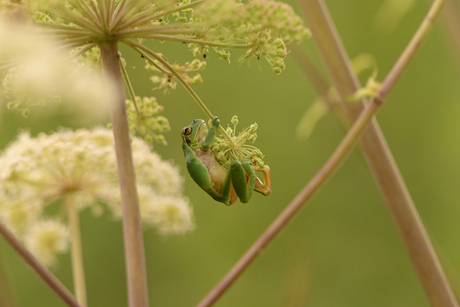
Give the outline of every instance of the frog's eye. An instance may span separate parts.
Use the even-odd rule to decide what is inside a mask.
[[[192,129],[191,127],[187,127],[183,129],[182,132],[185,136],[190,135],[192,133]]]

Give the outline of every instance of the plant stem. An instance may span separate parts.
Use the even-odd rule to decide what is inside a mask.
[[[43,280],[64,302],[67,306],[76,307],[80,306],[73,296],[61,282],[45,267],[25,248],[5,226],[0,222],[0,233],[11,247],[22,257]]]
[[[83,307],[87,307],[87,301],[85,279],[82,248],[79,217],[77,209],[75,207],[73,194],[65,196],[65,204],[67,212],[69,225],[71,234],[71,255],[75,295],[79,304]]]
[[[373,121],[361,138],[361,145],[366,157],[367,162],[384,197],[388,207],[424,289],[432,306],[458,306],[449,284],[418,214],[409,193],[377,122]],[[349,59],[325,4],[322,0],[307,0],[301,2],[312,32],[342,101],[359,89],[359,83],[349,64]],[[374,99],[372,103],[378,102],[382,104],[420,46],[441,9],[444,0],[436,0],[413,38],[383,83],[379,94],[381,99]],[[362,98],[360,102],[345,103],[345,107],[350,119],[354,121],[363,108],[365,102]]]
[[[121,193],[123,212],[123,226],[126,262],[129,306],[134,307],[148,307],[148,292],[144,248],[138,198],[136,186],[136,181],[132,156],[130,136],[126,112],[125,98],[122,75],[120,67],[120,62],[117,45],[117,41],[99,45],[103,61],[103,65],[107,78],[109,78],[114,82],[113,90],[117,95],[117,99],[111,104],[110,111],[114,134],[120,187]]]

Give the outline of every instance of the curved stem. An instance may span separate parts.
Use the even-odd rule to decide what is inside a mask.
[[[113,81],[113,90],[117,95],[117,99],[111,104],[110,111],[114,135],[119,179],[121,194],[123,214],[123,226],[126,262],[129,306],[134,307],[148,307],[148,293],[146,269],[142,229],[134,168],[132,156],[130,135],[126,111],[125,98],[122,75],[120,67],[117,42],[112,42],[105,44],[100,44],[100,48],[103,61],[103,65],[106,77]]]
[[[82,307],[86,307],[87,305],[85,278],[84,269],[80,227],[79,217],[77,209],[75,208],[74,199],[73,195],[70,194],[65,197],[65,203],[71,235],[71,256],[73,275],[74,287],[75,291],[75,295],[78,301]]]
[[[168,69],[182,84],[202,109],[211,120],[213,116],[212,114],[203,102],[191,87],[175,69],[166,61],[161,57],[149,49],[140,44],[135,42],[131,40],[123,40],[121,42],[132,48],[137,52],[145,56],[142,52],[144,52],[152,56]],[[232,145],[233,142],[231,138],[222,126],[223,125],[219,125],[219,129],[223,135],[227,138]],[[150,60],[152,63],[154,61]],[[148,57],[145,58],[149,59]]]
[[[4,237],[7,242],[31,267],[43,280],[64,302],[67,306],[74,307],[78,307],[80,306],[73,296],[61,282],[45,267],[26,249],[4,225],[0,221],[0,235]]]

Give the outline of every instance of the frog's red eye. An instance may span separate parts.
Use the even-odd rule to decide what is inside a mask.
[[[187,127],[183,129],[182,132],[185,136],[186,134],[186,136],[191,134],[192,133],[192,129],[191,127]]]

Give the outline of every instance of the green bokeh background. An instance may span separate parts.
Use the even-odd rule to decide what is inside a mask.
[[[204,115],[186,91],[181,87],[167,95],[151,91],[152,83],[142,61],[133,51],[122,48],[137,95],[155,96],[164,107],[172,129],[166,136],[169,146],[153,145],[163,158],[173,160],[180,166],[185,177],[185,192],[193,204],[197,227],[195,231],[180,237],[161,237],[152,229],[147,229],[144,234],[151,306],[194,306],[217,283],[324,163],[345,134],[331,114],[323,118],[308,141],[300,140],[294,133],[300,118],[315,100],[316,94],[292,55],[287,55],[286,68],[281,75],[275,75],[264,61],[239,66],[237,59],[241,53],[233,52],[230,65],[210,52],[206,60],[208,67],[201,73],[205,82],[194,87],[209,109],[225,123],[235,114],[239,116],[240,128],[255,122],[259,124],[257,146],[266,154],[265,161],[272,168],[273,192],[269,198],[256,194],[248,204],[237,203],[231,207],[215,202],[192,181],[186,172],[179,135],[181,128]],[[382,198],[359,151],[355,150],[337,173],[218,302],[215,306],[425,306],[429,305]],[[441,22],[437,24],[428,39],[397,85],[377,117],[417,207],[456,291],[460,294],[460,247],[459,243],[460,225],[460,67]],[[365,51],[374,55],[378,62],[380,81],[385,76],[404,48],[428,10],[428,1],[419,1],[403,19],[394,33],[383,35],[373,27],[374,16],[382,1],[326,1],[351,58]],[[84,256],[89,306],[126,306],[127,302],[121,222],[113,222],[108,215],[97,219],[85,210],[81,215]],[[0,240],[1,255],[17,306],[65,306],[57,297],[4,241]],[[51,114],[45,109],[34,109],[27,120],[15,112],[6,111],[2,113],[0,143],[2,148],[15,138],[18,128],[29,127],[33,135],[54,130],[59,126],[78,128],[94,126],[83,113],[76,115],[64,110],[58,114]],[[190,61],[192,57],[183,44],[153,42],[148,46],[164,54],[169,60]],[[67,287],[73,288],[69,255],[64,255],[54,272]],[[312,40],[301,43],[323,68]],[[291,4],[300,15],[299,5],[291,0]]]

